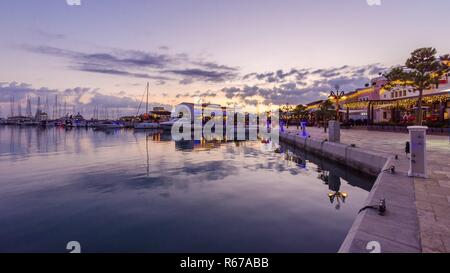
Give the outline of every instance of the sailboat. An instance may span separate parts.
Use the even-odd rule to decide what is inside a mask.
[[[159,128],[159,124],[157,123],[144,121],[144,122],[139,123],[134,125],[134,129],[142,130],[153,129],[157,129]],[[146,113],[145,111],[144,117],[148,116],[148,107],[149,89],[149,83],[147,83],[146,94]]]

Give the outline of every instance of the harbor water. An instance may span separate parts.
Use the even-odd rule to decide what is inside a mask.
[[[267,144],[259,141],[229,142],[188,141],[174,142],[169,134],[153,131],[72,129],[54,128],[42,129],[31,127],[1,126],[0,131],[0,252],[70,252],[65,247],[70,240],[79,242],[83,252],[148,252],[334,252],[338,250],[373,184],[373,177],[354,172],[332,162],[283,147],[276,152],[266,148]]]

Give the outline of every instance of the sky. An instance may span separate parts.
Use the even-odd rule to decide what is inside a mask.
[[[432,46],[441,54],[450,53],[450,37],[448,33],[448,15],[450,0],[381,0],[381,5],[368,5],[367,0],[149,0],[82,0],[79,6],[68,5],[66,0],[16,0],[0,2],[0,96],[1,116],[9,115],[11,96],[24,107],[28,96],[35,106],[38,96],[43,101],[49,98],[50,104],[54,104],[54,96],[58,93],[60,104],[64,101],[81,109],[88,109],[98,105],[102,107],[119,108],[126,112],[134,112],[140,102],[147,82],[150,83],[151,104],[169,107],[180,102],[199,100],[226,105],[236,104],[250,108],[268,105],[301,104],[324,98],[337,83],[346,92],[362,87],[372,78],[392,66],[403,64],[411,51],[419,47]]]

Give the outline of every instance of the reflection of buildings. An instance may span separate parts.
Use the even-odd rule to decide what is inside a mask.
[[[296,154],[289,151],[286,151],[285,156],[285,160],[296,163],[296,164],[302,168],[306,168],[306,161],[301,158],[301,157],[296,155]]]
[[[319,175],[323,175],[328,176],[328,173],[331,172],[336,175],[340,177],[353,187],[357,187],[366,191],[371,191],[375,177],[358,172],[348,171],[348,169],[336,162],[311,153],[305,151],[294,146],[281,143],[280,152],[282,152],[286,149],[292,151],[297,155],[304,159],[304,160],[312,163],[319,167],[317,171],[318,171]],[[322,174],[322,172],[324,169],[326,172]],[[325,180],[318,177],[320,179],[325,181]]]
[[[175,141],[175,146],[177,150],[195,150],[197,149],[202,150],[213,149],[218,147],[222,144],[227,143],[227,141],[209,140],[207,140],[203,138],[202,140],[187,140]]]

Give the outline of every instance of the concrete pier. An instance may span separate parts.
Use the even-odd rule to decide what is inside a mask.
[[[389,156],[383,153],[360,148],[350,145],[333,142],[329,142],[325,140],[310,138],[304,138],[295,134],[281,133],[280,136],[280,140],[319,155],[324,155],[350,167],[374,175],[378,175],[382,169]]]
[[[407,157],[396,159],[392,154],[360,148],[353,145],[325,141],[319,138],[304,138],[287,132],[280,135],[280,141],[293,145],[308,152],[327,157],[350,167],[373,175],[377,175],[377,179],[364,205],[378,205],[381,198],[386,200],[387,210],[385,215],[381,216],[374,210],[365,210],[356,216],[354,223],[351,228],[339,251],[345,253],[367,253],[371,252],[370,244],[374,242],[380,246],[379,251],[383,253],[413,253],[422,251],[421,245],[419,224],[414,187],[414,179],[407,176],[408,162]],[[390,166],[395,166],[396,172],[392,173],[386,171]]]
[[[431,135],[427,133],[427,144],[426,148],[427,154],[428,172],[428,179],[414,177],[410,177],[408,181],[413,180],[413,187],[415,198],[413,203],[415,204],[419,226],[421,251],[427,253],[435,253],[450,252],[450,160],[447,159],[450,152],[450,145],[448,135]],[[406,141],[410,141],[410,137],[408,133],[370,131],[363,129],[341,129],[341,143],[348,145],[355,144],[358,149],[371,150],[384,154],[388,158],[392,158],[398,155],[399,160],[395,162],[397,173],[404,175],[409,169],[409,161],[405,154],[405,145]],[[324,140],[328,138],[328,134],[324,133],[323,129],[312,127],[307,128],[310,137],[314,139],[320,141]],[[392,193],[397,186],[404,192],[400,185],[396,184],[396,179],[385,184],[387,185],[393,185]],[[394,195],[397,200],[401,200],[403,197]],[[389,252],[389,249],[383,248],[385,252]],[[332,158],[328,155],[324,154],[325,157]],[[389,176],[385,176],[382,181],[382,182]],[[387,204],[389,211],[389,198]],[[286,130],[293,134],[292,130]],[[325,141],[324,146],[329,145]],[[385,191],[381,187],[380,191]],[[343,160],[338,158],[338,161]]]

